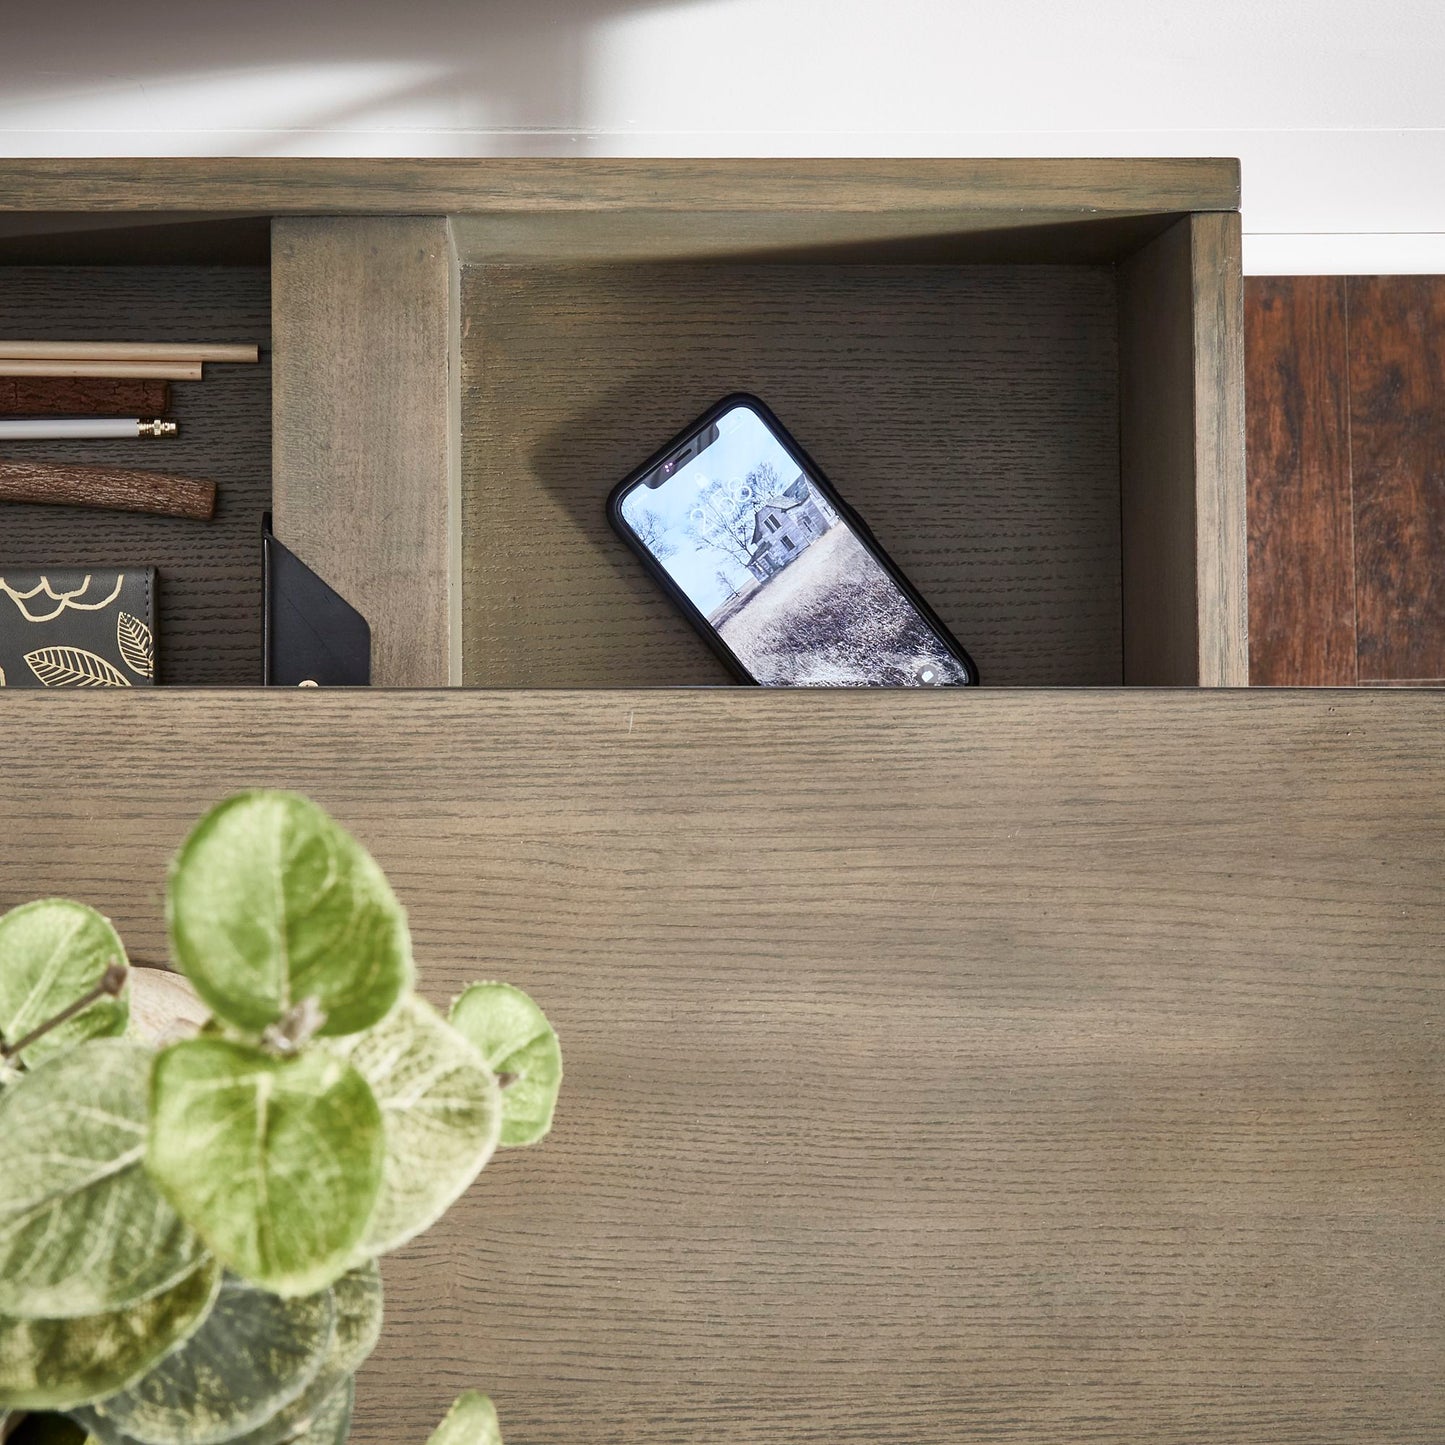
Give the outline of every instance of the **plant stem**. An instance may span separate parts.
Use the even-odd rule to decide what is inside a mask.
[[[128,973],[127,967],[112,958],[98,984],[79,999],[47,1021],[41,1024],[12,1044],[0,1044],[0,1058],[10,1059],[54,1029],[74,1017],[104,996],[117,997],[124,986]]]

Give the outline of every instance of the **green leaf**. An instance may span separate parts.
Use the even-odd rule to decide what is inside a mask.
[[[171,1289],[121,1311],[69,1319],[22,1320],[0,1315],[0,1401],[9,1408],[70,1410],[129,1385],[198,1327],[212,1306],[221,1276],[215,1261],[207,1261]]]
[[[380,1186],[384,1146],[381,1113],[364,1078],[343,1060],[318,1049],[281,1059],[249,1046],[213,1037],[176,1044],[157,1055],[152,1081],[152,1115],[146,1164],[174,1205],[222,1261],[241,1276],[286,1297],[307,1294],[329,1285],[345,1271],[367,1226]]]
[[[265,1422],[297,1398],[316,1376],[334,1342],[335,1309],[330,1291],[287,1301],[232,1276],[227,1276],[209,1317],[193,1335],[132,1385],[74,1414],[105,1445],[126,1445],[133,1440],[148,1445],[215,1445]]]
[[[12,1044],[83,997],[100,983],[110,963],[127,963],[123,946],[111,923],[92,909],[68,900],[48,899],[21,905],[0,917],[0,1040]],[[129,1011],[125,991],[118,997],[103,996],[67,1022],[61,1024],[24,1050],[23,1059],[29,1067],[88,1038],[118,1035],[124,1031]]]
[[[124,1039],[93,1040],[39,1065],[0,1095],[0,1139],[5,1161],[0,1168],[0,1313],[23,1318],[81,1317],[122,1309],[168,1289],[190,1274],[205,1255],[204,1244],[176,1213],[144,1169],[149,1081],[153,1055],[147,1047]]]
[[[490,1398],[478,1392],[469,1391],[458,1397],[439,1427],[429,1439],[428,1445],[503,1445],[498,1418]]]
[[[230,1445],[275,1445],[314,1437],[303,1432],[325,1429],[324,1422],[343,1387],[367,1359],[379,1338],[382,1321],[381,1277],[374,1262],[344,1275],[331,1290],[336,1309],[336,1326],[330,1348],[318,1372],[298,1398],[258,1428],[232,1441]]]
[[[355,1390],[354,1380],[349,1378],[324,1401],[301,1433],[288,1437],[288,1445],[344,1445],[349,1435]],[[252,1445],[249,1440],[236,1441],[234,1445]]]
[[[366,1032],[329,1043],[326,1047],[349,1060],[365,1077],[381,1109],[386,1143],[381,1189],[360,1248],[368,1256],[395,1249],[432,1225],[472,1182],[495,1150],[502,1124],[502,1100],[494,1078],[476,1049],[426,1002],[411,994],[379,1024]]]
[[[242,794],[219,805],[191,833],[172,866],[168,894],[168,920],[175,959],[207,1004],[227,1022],[258,1035],[308,998],[314,998],[325,1017],[320,1032],[334,1037],[364,1029],[384,1016],[412,980],[411,945],[404,912],[372,857],[321,809],[298,794],[260,791]]]
[[[561,1045],[538,1005],[523,991],[502,983],[477,983],[467,989],[453,1005],[449,1022],[475,1045],[503,1086],[503,1124],[500,1142],[503,1147],[520,1147],[538,1142],[549,1132],[562,1077]]]

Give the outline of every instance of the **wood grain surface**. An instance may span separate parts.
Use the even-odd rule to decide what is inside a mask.
[[[1240,193],[1238,160],[1194,158],[1136,159],[610,159],[606,158],[346,159],[244,157],[238,158],[6,159],[0,162],[0,211],[68,213],[109,211],[292,214],[439,214],[531,210],[735,210],[741,197],[757,211],[991,209],[1013,213],[1014,224],[1024,226],[1065,209],[1078,216],[1237,209]]]
[[[462,287],[464,680],[483,685],[608,685],[725,682],[722,668],[606,525],[603,503],[612,485],[726,392],[752,390],[771,405],[977,660],[987,684],[1101,684],[1121,681],[1118,408],[1115,278],[1111,267],[632,265],[621,266],[464,266]]]
[[[1351,277],[1349,281],[1349,371],[1359,675],[1362,679],[1433,679],[1445,677],[1445,489],[1445,277]]]
[[[197,814],[220,794],[258,783],[307,789],[365,839],[407,903],[426,992],[442,1003],[473,977],[505,977],[536,993],[560,1029],[568,1067],[554,1135],[537,1150],[502,1155],[440,1227],[387,1262],[388,1329],[359,1386],[358,1445],[422,1441],[459,1389],[488,1387],[516,1445],[1102,1443],[1121,1445],[1437,1445],[1445,1412],[1445,1057],[1440,798],[1445,789],[1445,695],[1434,693],[801,694],[732,692],[0,696],[0,908],[43,894],[76,894],[107,912],[138,955],[160,957],[163,866]]]
[[[372,682],[380,686],[443,686],[460,681],[459,488],[453,477],[453,263],[445,218],[369,217],[276,221],[273,237],[272,285],[276,344],[274,399],[274,524],[277,537],[366,617],[372,629]]]
[[[1192,686],[1199,683],[1200,636],[1199,582],[1195,554],[1198,538],[1191,234],[1187,220],[1181,222],[1119,266],[1120,436],[1123,680],[1131,685]]]
[[[0,504],[0,564],[158,568],[158,681],[170,684],[245,684],[261,682],[261,516],[270,506],[270,284],[265,267],[0,267],[0,333],[58,340],[205,340],[261,344],[261,365],[214,368],[204,382],[175,384],[170,415],[180,423],[180,436],[161,443],[133,440],[7,442],[6,456],[52,463],[130,467],[162,463],[167,471],[216,481],[219,497],[214,522],[14,504]]]
[[[1198,683],[1205,686],[1248,686],[1247,524],[1244,343],[1241,217],[1235,212],[1190,215],[1194,383],[1196,506],[1196,571],[1198,580],[1199,640]]]
[[[1250,579],[1250,672],[1255,685],[1351,685],[1357,680],[1353,514],[1349,422],[1347,281],[1342,277],[1251,277],[1246,280],[1246,323]]]
[[[1245,506],[1241,270],[1238,216],[1202,215],[1185,218],[1120,266],[1121,440],[1124,678],[1131,685],[1243,686],[1248,682],[1247,523]]]
[[[752,209],[744,187],[729,210],[655,209],[643,200],[635,210],[527,210],[453,215],[457,252],[463,264],[537,264],[728,260],[735,262],[826,262],[832,264],[1039,264],[1043,263],[1112,264],[1145,244],[1178,219],[1178,213],[1115,214],[1106,208],[1097,213],[1068,206],[1021,215],[1018,206],[998,210],[987,196],[961,205],[957,196],[933,209]]]

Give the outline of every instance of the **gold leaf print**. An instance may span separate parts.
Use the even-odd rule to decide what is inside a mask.
[[[25,660],[38,680],[46,687],[71,687],[130,686],[128,679],[110,663],[90,651],[76,647],[56,646],[37,650],[26,655]]]
[[[153,643],[151,631],[147,625],[127,612],[120,611],[117,621],[117,639],[120,652],[127,666],[140,677],[151,678],[153,670]]]

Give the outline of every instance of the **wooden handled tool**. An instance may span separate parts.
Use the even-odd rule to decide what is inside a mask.
[[[216,494],[215,483],[166,474],[95,466],[69,466],[0,460],[0,501],[131,511],[209,521],[214,513]]]

